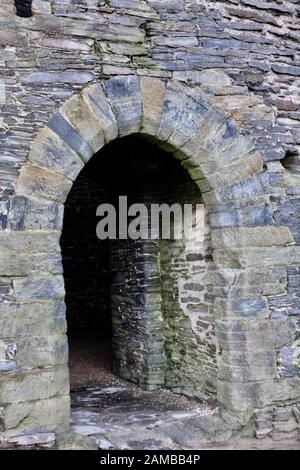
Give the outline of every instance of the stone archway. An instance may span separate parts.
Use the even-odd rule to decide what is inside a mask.
[[[268,246],[283,246],[292,242],[289,229],[272,225],[272,217],[268,209],[268,182],[264,174],[261,156],[247,139],[241,136],[233,119],[213,104],[208,96],[199,89],[193,89],[175,82],[166,83],[158,79],[128,76],[114,78],[102,83],[92,83],[66,102],[39,133],[32,145],[28,159],[21,170],[15,194],[10,199],[6,230],[1,233],[1,242],[6,251],[2,258],[2,274],[8,278],[6,303],[1,306],[1,315],[11,344],[16,343],[16,348],[12,347],[1,382],[0,403],[3,408],[4,425],[7,435],[30,429],[64,430],[68,428],[69,396],[64,304],[64,290],[59,243],[63,216],[63,205],[74,180],[87,161],[103,146],[118,137],[139,134],[152,140],[178,158],[202,191],[212,231],[213,255],[216,268],[211,274],[216,296],[215,305],[216,331],[219,348],[218,359],[218,397],[220,405],[232,411],[250,416],[254,408],[270,404],[277,393],[275,361],[276,349],[291,337],[292,333],[290,326],[270,317],[264,289],[257,287],[265,283],[274,284],[270,267],[273,255]]]

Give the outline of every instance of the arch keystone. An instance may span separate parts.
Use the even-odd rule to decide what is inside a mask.
[[[101,84],[95,83],[83,89],[81,93],[84,100],[86,104],[91,111],[95,117],[97,121],[103,130],[105,142],[108,143],[118,137],[118,126],[113,112],[110,104],[102,88]]]
[[[141,92],[139,79],[134,76],[124,76],[120,77],[116,77],[104,82],[104,88],[113,110],[118,124],[119,132],[119,136],[121,137],[139,132],[141,128],[143,107],[142,106]]]
[[[166,87],[165,83],[161,80],[156,78],[146,77],[142,77],[140,82],[141,84],[141,90],[143,106],[143,114],[141,132],[142,134],[146,134],[152,136],[156,136],[158,130],[160,125],[162,113],[164,99],[166,91]]]

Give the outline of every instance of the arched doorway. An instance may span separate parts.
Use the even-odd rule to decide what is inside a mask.
[[[184,204],[195,207],[202,202],[201,192],[178,161],[170,154],[137,135],[115,140],[91,159],[77,178],[65,204],[64,226],[61,241],[65,283],[70,356],[71,387],[78,385],[97,385],[97,377],[103,376],[103,368],[109,370],[112,357],[113,371],[118,375],[140,385],[144,389],[168,388],[177,392],[199,397],[210,397],[216,394],[216,347],[213,311],[213,295],[207,274],[213,267],[210,236],[207,221],[203,240],[188,240],[174,232],[173,226],[168,240],[161,232],[156,240],[149,238],[134,240],[129,238],[113,240],[99,240],[96,235],[97,216],[95,211],[100,204],[109,203],[119,210],[119,197],[127,196],[127,207],[133,204],[144,204],[148,211],[149,227],[152,204],[172,206],[178,204],[184,214]],[[117,228],[120,223],[120,213],[117,213]]]
[[[64,311],[64,282],[60,265],[60,250],[58,242],[62,227],[64,204],[73,182],[88,160],[103,147],[115,139],[135,134],[151,137],[158,146],[172,153],[182,164],[201,191],[212,231],[212,255],[216,269],[211,272],[218,353],[217,396],[221,406],[250,418],[256,406],[263,406],[276,400],[273,390],[284,390],[284,381],[277,382],[274,367],[266,368],[263,360],[257,369],[255,352],[265,350],[265,331],[269,336],[275,327],[280,334],[268,345],[273,358],[282,336],[288,340],[292,333],[287,326],[269,318],[267,301],[262,290],[256,287],[258,269],[276,255],[268,249],[270,236],[273,244],[283,247],[292,241],[286,227],[277,226],[275,236],[268,201],[269,191],[261,155],[245,137],[241,136],[234,120],[216,106],[210,96],[199,89],[172,82],[166,83],[159,79],[133,76],[123,76],[89,85],[65,103],[38,134],[32,145],[28,159],[21,169],[15,193],[8,196],[8,211],[5,221],[9,236],[3,241],[8,247],[7,263],[3,263],[3,273],[14,277],[9,281],[7,303],[2,308],[12,330],[10,310],[21,311],[28,324],[18,335],[26,346],[32,333],[30,324],[35,325],[35,339],[40,346],[30,355],[23,355],[21,346],[15,360],[10,363],[10,380],[1,382],[1,403],[7,414],[16,415],[17,409],[28,405],[26,420],[18,422],[5,420],[5,429],[8,434],[15,434],[23,430],[44,428],[45,413],[52,418],[47,423],[47,430],[64,430],[68,428],[69,379],[65,350]],[[20,252],[14,264],[9,261],[15,250],[16,245],[26,247],[26,264]],[[48,320],[41,325],[35,317],[42,311]],[[251,319],[245,317],[245,312],[250,304]],[[272,285],[268,295],[277,289]],[[35,387],[37,381],[46,386]],[[17,390],[17,396],[10,391]]]

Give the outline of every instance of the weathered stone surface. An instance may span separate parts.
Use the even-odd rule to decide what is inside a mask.
[[[24,339],[31,336],[44,337],[48,335],[59,335],[66,332],[66,308],[63,301],[44,301],[39,303],[0,303],[1,330],[0,335],[1,338],[15,338],[20,337]]]
[[[74,151],[80,155],[80,156],[85,162],[89,160],[93,154],[93,150],[87,142],[64,118],[59,112],[56,115],[52,117],[48,123],[48,127],[54,132],[71,147]]]
[[[39,253],[28,254],[20,252],[11,251],[7,251],[3,253],[0,252],[0,276],[23,276],[35,274],[62,274],[62,267],[61,256],[59,252]]]
[[[114,78],[103,83],[108,98],[111,103],[118,124],[119,132],[119,136],[123,136],[139,132],[141,127],[142,115],[143,111],[142,106],[140,86],[139,79],[133,76],[127,76],[129,77]]]
[[[300,365],[299,361],[300,353],[300,340],[296,339],[291,346],[284,346],[279,350],[278,359],[278,372],[280,377],[288,377],[299,376],[300,370]]]
[[[185,94],[184,95],[185,89],[181,84],[177,83],[168,83],[167,86],[163,104],[162,115],[160,125],[157,134],[157,138],[162,142],[166,142],[170,136],[180,115],[182,111]]]
[[[204,121],[210,107],[211,106],[206,97],[198,90],[186,90],[183,94],[184,99],[182,105],[177,121],[173,123],[171,134],[168,139],[168,143],[172,145],[174,149],[178,150],[193,137],[195,133],[201,125],[202,121]],[[163,122],[164,117],[163,115],[162,120]],[[172,105],[170,102],[170,108]]]
[[[217,263],[222,266],[235,268],[259,266],[266,267],[282,266],[286,264],[291,265],[299,263],[300,254],[300,250],[298,246],[292,246],[288,247],[277,247],[253,248],[249,247],[248,249],[235,250],[227,249],[229,250],[214,249],[214,258]]]
[[[23,83],[28,85],[45,84],[45,83],[52,84],[60,83],[78,84],[82,85],[94,80],[95,78],[94,74],[89,72],[81,72],[78,71],[74,72],[62,72],[58,73],[46,72],[33,72],[31,73],[23,79]]]
[[[30,164],[25,164],[22,169],[18,180],[17,191],[18,194],[28,196],[39,196],[46,199],[52,199],[64,203],[72,186],[72,181],[64,176],[49,169],[50,170]]]
[[[87,105],[91,110],[103,131],[105,140],[106,144],[118,137],[118,128],[116,120],[110,105],[100,84],[94,84],[82,90],[82,95]]]
[[[226,317],[235,317],[248,319],[257,318],[267,318],[270,314],[268,302],[266,298],[252,298],[228,300],[217,298],[215,301],[215,314],[217,319],[219,317],[226,320]]]
[[[7,439],[20,434],[24,430],[29,429],[33,429],[37,432],[50,432],[48,431],[65,432],[68,430],[69,408],[70,401],[69,396],[65,395],[37,401],[25,402],[20,402],[10,405],[5,408],[5,414],[6,430],[5,435]]]
[[[172,373],[176,373],[183,359],[202,354],[203,369],[207,355],[217,356],[215,351],[209,351],[208,315],[216,314],[219,319],[240,318],[247,322],[275,319],[286,323],[289,317],[299,325],[299,180],[298,176],[299,132],[299,89],[297,81],[300,71],[297,60],[299,8],[295,0],[289,2],[250,0],[224,2],[168,1],[163,2],[127,0],[104,2],[70,2],[33,0],[34,19],[17,18],[12,0],[2,0],[0,8],[0,42],[1,46],[0,121],[1,156],[0,161],[0,261],[2,272],[0,282],[0,311],[5,347],[16,342],[15,334],[23,339],[29,334],[31,321],[34,338],[59,335],[64,322],[62,314],[51,313],[49,295],[61,298],[63,284],[24,278],[27,273],[55,271],[60,269],[57,255],[49,253],[59,251],[57,236],[62,224],[62,206],[42,197],[63,201],[67,191],[60,176],[51,177],[52,172],[74,181],[84,164],[103,142],[108,142],[119,136],[116,118],[99,82],[120,74],[114,81],[128,85],[114,86],[114,108],[122,134],[141,132],[156,135],[164,93],[164,82],[155,83],[151,77],[171,81],[168,87],[180,87],[176,81],[184,82],[185,96],[173,96],[178,105],[166,112],[166,150],[177,150],[177,156],[201,188],[214,232],[215,253],[190,253],[178,266],[191,262],[201,278],[204,257],[213,269],[223,267],[215,278],[204,277],[193,284],[207,282],[209,287],[199,291],[184,287],[192,284],[183,279],[181,284],[167,273],[166,296],[179,292],[184,312],[192,311],[193,328],[202,332],[201,341],[185,354],[188,342],[183,341],[182,354],[172,350]],[[223,351],[224,364],[219,389],[221,403],[236,410],[245,409],[251,414],[253,407],[272,406],[271,428],[276,440],[295,429],[291,416],[283,420],[280,409],[291,411],[286,405],[288,400],[299,401],[298,364],[299,333],[278,349],[277,380],[263,380],[264,363],[259,363],[256,377],[250,361],[259,361],[258,356],[238,355],[238,351]],[[198,97],[204,93],[211,105],[205,118],[196,126]],[[24,297],[28,285],[29,298],[41,298],[39,306],[33,307],[29,301],[15,307],[12,274],[17,294]],[[10,378],[15,368],[14,359],[1,358],[0,371]],[[174,332],[182,332],[189,320],[176,311]],[[38,427],[38,413],[32,419],[19,413],[27,427]],[[257,435],[269,434],[269,420],[263,417]],[[23,168],[29,154],[30,164],[43,169],[38,174]],[[19,174],[23,195],[33,193],[33,197],[14,196]],[[59,410],[49,408],[52,419],[60,419]],[[39,232],[45,229],[45,237],[27,233],[28,229]],[[182,440],[187,439],[184,427],[176,435]],[[246,379],[250,382],[235,387],[233,381]],[[52,115],[54,131],[45,126]],[[0,430],[4,427],[3,408],[0,412]],[[194,300],[205,294],[208,304]],[[141,91],[132,83],[139,83],[135,76],[141,77]],[[39,308],[45,322],[38,322]],[[62,105],[67,114],[57,114]],[[262,354],[267,366],[270,357]],[[57,232],[52,240],[48,231]],[[265,159],[263,168],[258,153]],[[199,370],[185,379],[187,383]],[[273,365],[266,374],[274,372]],[[13,416],[13,403],[9,417]]]
[[[228,409],[239,411],[248,411],[253,409],[253,407],[264,407],[281,401],[283,397],[295,400],[299,400],[299,379],[287,379],[283,380],[278,380],[262,381],[250,383],[232,383],[225,381],[220,381],[219,384],[218,394],[220,402],[224,404]]]
[[[35,276],[26,278],[14,279],[13,284],[16,302],[31,302],[37,300],[52,300],[50,299],[58,300],[63,298],[65,293],[64,287],[63,276],[57,276],[39,277]]]
[[[60,251],[60,247],[59,243],[60,235],[60,231],[32,231],[0,231],[0,252],[2,253],[14,251],[25,254],[35,253],[58,252]]]
[[[288,227],[268,226],[270,227],[247,227],[220,229],[212,230],[212,243],[214,248],[229,247],[231,248],[249,246],[263,246],[283,246],[294,243],[293,237]]]
[[[57,202],[35,198],[31,198],[23,196],[14,196],[10,201],[8,228],[11,230],[23,230],[27,229],[32,230],[58,230],[62,228],[63,210],[63,205]]]
[[[92,437],[84,436],[73,432],[69,432],[57,436],[56,447],[57,450],[99,450],[98,446],[95,441]]]
[[[142,77],[140,81],[141,90],[143,106],[143,112],[142,125],[141,132],[151,136],[156,136],[158,130],[160,125],[161,118],[164,98],[166,91],[165,83],[159,79],[147,77]]]
[[[29,161],[30,161],[39,166],[48,168],[56,172],[63,174],[72,180],[74,180],[83,167],[84,163],[77,153],[70,147],[55,133],[47,127],[39,132],[38,135],[34,141],[29,154]]]
[[[90,146],[94,153],[98,152],[103,147],[105,143],[104,130],[102,126],[102,121],[98,122],[95,115],[81,95],[73,97],[64,104],[60,109],[60,114],[74,127],[77,132]]]
[[[0,375],[0,401],[3,405],[8,404],[16,405],[16,403],[22,403],[31,401],[47,399],[59,395],[67,395],[69,392],[69,380],[67,367],[63,366],[60,366],[55,368],[50,368],[43,370],[39,370],[23,372],[19,372],[16,374],[6,374]]]
[[[39,448],[48,449],[54,449],[56,437],[54,432],[39,432],[41,433],[26,434],[22,434],[11,437],[8,441],[10,444],[14,444],[18,446],[25,447],[29,446],[30,447],[38,445]]]
[[[277,365],[276,358],[276,354],[274,350],[266,351],[256,351],[256,353],[240,353],[237,351],[228,352],[224,350],[219,361],[218,377],[222,380],[234,382],[246,382],[262,380],[271,380],[276,378]]]
[[[276,319],[268,319],[264,320],[256,320],[248,321],[238,320],[224,321],[216,320],[216,331],[219,345],[226,350],[230,350],[245,351],[250,350],[265,349],[269,348],[274,349],[289,343],[293,340],[295,333],[295,324],[291,321],[283,321]]]
[[[22,337],[17,341],[17,353],[15,359],[17,367],[29,368],[48,367],[67,364],[68,358],[68,341],[66,335],[48,335],[47,337],[39,336],[35,336],[32,332],[32,336]]]

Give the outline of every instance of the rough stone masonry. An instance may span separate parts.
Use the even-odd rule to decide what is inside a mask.
[[[210,306],[215,345],[215,377],[213,393],[228,424],[234,420],[260,438],[270,436],[274,439],[298,437],[300,417],[300,226],[299,219],[300,197],[299,157],[300,145],[300,8],[298,0],[236,0],[220,1],[198,0],[32,0],[30,15],[20,16],[14,0],[2,0],[0,8],[0,313],[0,431],[3,439],[30,433],[65,432],[69,426],[69,389],[64,288],[59,240],[62,231],[64,203],[75,179],[88,160],[103,147],[117,138],[138,134],[173,154],[181,163],[200,190],[207,210],[212,252],[211,264],[205,275],[206,299]],[[162,261],[168,283],[173,279],[168,256]],[[176,310],[189,322],[189,315],[176,296]],[[197,260],[183,247],[184,262]]]

